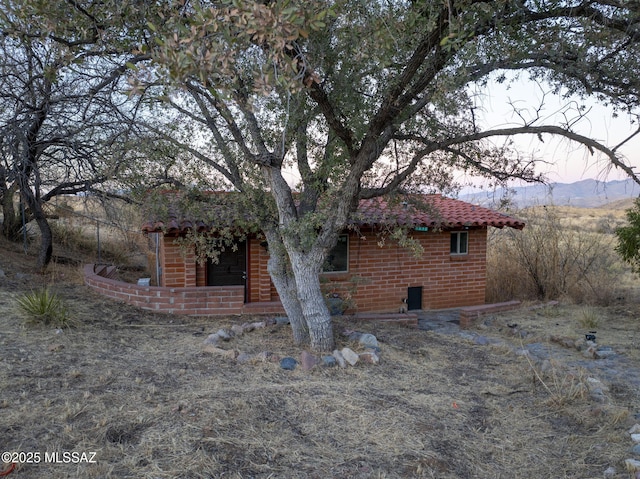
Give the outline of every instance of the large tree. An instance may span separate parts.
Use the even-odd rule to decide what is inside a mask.
[[[96,29],[89,29],[85,35],[69,32],[54,35],[43,23],[31,22],[14,11],[14,2],[2,1],[0,12],[0,144],[0,198],[3,210],[2,234],[15,241],[24,222],[35,220],[40,232],[41,244],[37,262],[38,269],[43,270],[52,258],[52,235],[44,205],[56,196],[84,192],[98,192],[101,186],[113,178],[124,162],[131,160],[136,130],[134,122],[138,99],[128,97],[122,90],[122,77],[129,71],[124,62],[141,62],[147,57],[119,51],[112,45],[107,49],[99,43]],[[16,211],[15,197],[18,193],[22,207],[22,212]]]
[[[574,130],[582,110],[559,121],[547,122],[533,104],[533,115],[521,115],[522,123],[503,127],[479,121],[479,105],[471,91],[480,91],[492,80],[501,81],[513,71],[549,87],[551,94],[572,94],[583,100],[604,102],[614,110],[636,115],[640,90],[639,3],[634,1],[546,0],[441,0],[233,1],[180,0],[173,2],[145,2],[150,42],[140,44],[138,52],[154,57],[155,68],[139,70],[136,93],[152,94],[162,82],[162,92],[156,95],[199,128],[198,141],[183,146],[197,159],[210,166],[218,177],[247,197],[269,242],[271,276],[293,324],[296,341],[309,340],[316,350],[330,350],[334,344],[331,320],[320,291],[319,274],[326,256],[361,199],[382,195],[396,190],[449,180],[455,169],[505,180],[511,178],[535,179],[535,157],[515,150],[506,139],[525,133],[541,139],[555,135],[578,143],[633,176],[617,145],[608,145]],[[295,186],[284,180],[289,169],[300,175]],[[80,2],[87,11],[97,7],[91,2]],[[168,129],[165,138],[181,143]]]

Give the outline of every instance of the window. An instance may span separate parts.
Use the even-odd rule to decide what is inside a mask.
[[[336,245],[329,253],[323,267],[323,272],[348,272],[348,235],[340,235]]]
[[[453,256],[455,254],[460,255],[468,253],[468,232],[451,232],[451,239],[450,252]]]

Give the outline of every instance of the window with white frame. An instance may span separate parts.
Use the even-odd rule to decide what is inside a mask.
[[[468,253],[468,232],[464,231],[458,232],[452,232],[451,234],[450,253],[453,255],[463,255]]]
[[[329,253],[323,267],[323,272],[348,272],[348,235],[339,235],[337,244]]]

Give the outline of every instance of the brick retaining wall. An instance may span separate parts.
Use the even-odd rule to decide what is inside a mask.
[[[125,302],[144,309],[158,312],[189,315],[217,315],[242,314],[244,305],[244,286],[187,287],[181,288],[167,287],[141,286],[112,279],[96,274],[96,265],[89,264],[84,267],[84,278],[85,284],[104,296]]]

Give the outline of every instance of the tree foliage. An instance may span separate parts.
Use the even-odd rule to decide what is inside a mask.
[[[626,210],[626,216],[628,225],[617,228],[615,232],[618,242],[615,250],[620,254],[623,259],[633,267],[635,272],[640,272],[640,199],[636,199],[632,208]]]

